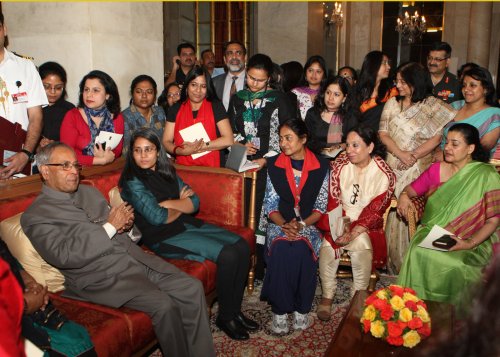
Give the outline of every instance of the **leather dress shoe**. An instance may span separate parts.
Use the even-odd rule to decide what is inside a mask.
[[[241,312],[240,312],[235,316],[234,320],[235,320],[241,324],[247,331],[251,331],[251,332],[255,331],[259,329],[259,324],[256,322],[244,316],[245,315]]]
[[[245,340],[249,339],[249,335],[247,331],[234,319],[227,321],[222,321],[218,319],[216,321],[216,326],[224,332],[228,336],[232,339],[237,340]]]

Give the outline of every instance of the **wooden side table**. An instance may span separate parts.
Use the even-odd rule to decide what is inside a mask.
[[[419,349],[431,342],[439,335],[442,330],[452,334],[455,318],[453,305],[446,304],[432,301],[426,301],[432,324],[432,331],[430,336],[426,339],[422,341],[414,348],[408,348],[401,346],[392,346],[385,341],[374,337],[369,333],[367,334],[362,331],[360,320],[363,312],[365,299],[370,295],[367,291],[357,291],[352,300],[348,310],[335,333],[324,356],[339,357],[361,357],[368,356],[372,357],[393,356],[415,356]]]

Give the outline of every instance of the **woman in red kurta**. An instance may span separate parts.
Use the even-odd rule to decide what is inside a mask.
[[[105,165],[112,162],[121,155],[123,144],[123,138],[113,151],[96,142],[97,137],[101,131],[112,132],[119,134],[124,134],[124,121],[120,111],[120,101],[117,87],[113,79],[104,72],[95,70],[87,74],[80,83],[80,94],[78,107],[68,111],[64,118],[60,131],[60,140],[74,149],[76,153],[78,161],[85,166],[98,165]]]
[[[383,159],[386,153],[385,148],[378,139],[377,132],[367,126],[359,126],[354,128],[347,134],[346,145],[346,154],[341,154],[336,160],[331,163],[331,172],[329,188],[328,212],[340,206],[342,210],[342,216],[348,217],[350,222],[343,232],[338,232],[338,223],[334,221],[335,232],[331,232],[328,214],[322,216],[317,226],[325,233],[325,238],[320,249],[320,274],[323,297],[317,312],[318,318],[325,320],[330,319],[331,304],[336,288],[336,274],[338,267],[341,253],[344,249],[350,255],[353,275],[353,291],[367,289],[373,266],[385,266],[386,250],[385,237],[383,229],[383,214],[389,205],[394,191],[395,183],[395,174]]]
[[[169,109],[163,137],[163,144],[168,152],[176,157],[176,163],[186,165],[220,167],[220,151],[233,144],[233,134],[227,113],[222,104],[217,98],[210,76],[207,71],[200,67],[196,67],[187,74],[182,91],[181,100]],[[180,131],[190,127],[200,122],[207,135],[204,139],[200,137],[195,137],[188,139],[183,138]]]

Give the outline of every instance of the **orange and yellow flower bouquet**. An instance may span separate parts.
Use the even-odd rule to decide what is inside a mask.
[[[374,337],[383,339],[392,345],[412,348],[418,344],[421,340],[429,336],[431,332],[431,320],[425,302],[417,297],[415,290],[395,285],[390,285],[389,287],[377,290],[370,295],[365,301],[365,307],[360,322],[365,333],[370,332]]]

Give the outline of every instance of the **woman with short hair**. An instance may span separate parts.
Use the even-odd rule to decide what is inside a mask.
[[[95,141],[101,131],[112,132],[118,134],[124,134],[124,119],[120,112],[120,100],[118,90],[115,82],[107,73],[97,70],[93,70],[84,76],[79,86],[80,90],[78,107],[68,111],[64,118],[60,131],[60,140],[74,149],[78,160],[83,166],[102,165],[109,164],[122,154],[123,138],[113,150]]]
[[[383,215],[390,204],[396,181],[394,173],[384,160],[386,155],[386,149],[377,136],[377,132],[367,126],[360,125],[351,129],[348,133],[346,140],[346,152],[339,155],[330,165],[329,195],[327,213],[338,208],[341,212],[341,216],[348,217],[342,232],[339,221],[334,224],[338,237],[331,232],[328,214],[322,216],[317,226],[326,234],[321,246],[319,268],[322,290],[322,298],[317,310],[318,319],[325,321],[331,319],[331,306],[336,290],[336,275],[342,252],[346,251],[351,259],[353,282],[352,295],[357,290],[364,290],[368,288],[372,267],[385,265],[386,244],[383,226]]]

